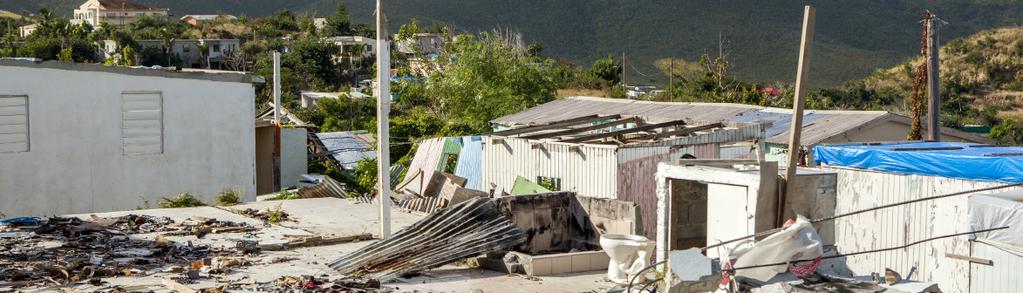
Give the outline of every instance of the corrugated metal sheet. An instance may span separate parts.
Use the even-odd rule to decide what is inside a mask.
[[[548,142],[538,143],[544,147],[533,148],[529,140],[514,138],[501,138],[502,142],[493,144],[494,137],[483,141],[483,188],[488,188],[491,183],[509,190],[513,185],[516,177],[520,176],[535,181],[538,175],[561,179],[562,191],[574,191],[581,195],[602,198],[616,199],[617,171],[616,146],[600,145],[583,145]],[[578,146],[578,151],[569,150],[573,146]]]
[[[618,158],[618,178],[617,199],[636,203],[640,210],[640,226],[644,235],[652,240],[656,235],[656,214],[657,210],[656,179],[657,164],[661,162],[676,160],[686,153],[701,159],[711,159],[718,158],[719,149],[716,143],[711,144],[693,145],[681,147],[669,152],[669,147],[628,148],[619,150]]]
[[[482,179],[482,160],[483,144],[481,136],[467,136],[461,138],[462,142],[462,147],[458,157],[458,161],[456,166],[455,175],[467,179],[465,188],[476,190],[483,190]]]
[[[1023,256],[1020,252],[1007,249],[997,246],[978,241],[972,243],[972,257],[990,260],[994,261],[992,265],[987,265],[972,263],[970,270],[970,286],[971,292],[998,293],[1007,293],[1018,292],[1023,289],[1023,278],[1019,277],[1019,272],[1023,271]]]
[[[682,119],[711,122],[723,121],[738,122],[771,122],[775,124],[767,130],[767,142],[787,143],[787,133],[791,119],[791,109],[771,108],[750,105],[721,103],[679,103],[597,98],[591,97],[566,97],[513,114],[497,118],[490,122],[506,126],[549,122],[596,114],[603,115],[617,114],[642,116],[653,122]],[[806,110],[804,114],[804,127],[801,141],[805,145],[813,145],[830,138],[855,129],[871,121],[897,115],[884,111],[852,111]]]
[[[424,140],[419,144],[414,157],[405,176],[402,181],[398,186],[404,186],[408,183],[407,188],[418,191],[421,195],[425,184],[418,184],[414,179],[432,175],[433,171],[437,171],[437,167],[441,159],[444,146],[447,138],[441,137]]]
[[[356,137],[354,132],[333,132],[317,133],[316,135],[330,154],[337,160],[344,169],[351,170],[355,169],[359,161],[363,159],[374,159],[376,156],[375,150],[366,142]]]
[[[932,237],[969,231],[966,195],[916,203],[840,218],[835,221],[836,245],[840,252],[852,252],[897,246]],[[938,177],[911,175],[902,175],[838,168],[824,168],[838,172],[837,200],[835,213],[840,214],[863,209],[930,196],[999,185],[998,183],[970,181]],[[943,292],[969,292],[970,266],[968,262],[945,257],[945,253],[970,255],[970,244],[966,237],[956,237],[923,243],[906,249],[848,257],[846,263],[855,274],[868,274],[874,272],[883,272],[885,268],[892,268],[906,276],[911,268],[916,268],[912,279],[923,281],[938,282]]]
[[[667,146],[692,145],[718,143],[729,143],[752,140],[756,140],[764,138],[764,129],[762,125],[756,124],[748,124],[735,128],[729,128],[717,129],[707,132],[700,132],[693,135],[660,140],[655,142],[645,144],[625,145],[622,148],[656,146]]]

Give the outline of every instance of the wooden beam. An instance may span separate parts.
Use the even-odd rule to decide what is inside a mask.
[[[944,255],[948,258],[963,260],[968,261],[972,263],[975,263],[989,266],[993,265],[993,261],[988,259],[984,259],[968,256],[954,254],[950,253],[947,253]]]
[[[631,123],[636,123],[640,122],[639,117],[631,117],[627,118],[618,120],[598,125],[594,125],[586,127],[578,128],[555,132],[532,135],[520,137],[526,139],[539,139],[563,136],[573,134],[586,132],[610,127]]]
[[[647,131],[659,128],[674,126],[682,126],[687,124],[684,120],[675,120],[668,122],[653,124],[615,131],[590,135],[564,140],[561,142],[574,143],[585,142],[590,140],[621,136],[625,134]]]
[[[689,127],[682,129],[646,135],[629,139],[629,141],[642,140],[652,140],[674,136],[686,136],[696,132],[706,130],[723,127],[723,123],[718,122],[699,126]]]
[[[813,6],[806,5],[804,9],[804,15],[800,48],[795,87],[793,109],[788,150],[788,160],[786,170],[786,188],[784,193],[780,193],[778,197],[777,207],[776,224],[779,228],[783,224],[786,198],[788,194],[792,194],[796,192],[796,170],[801,148],[800,142],[803,119],[803,112],[805,105],[805,92],[807,75],[811,54],[811,49],[813,40],[815,17],[815,10]]]
[[[601,116],[599,115],[589,115],[565,120],[550,122],[545,124],[528,126],[519,128],[512,129],[490,133],[489,135],[500,136],[507,136],[526,133],[534,132],[543,130],[564,128],[575,125],[608,119],[616,119],[620,118],[620,115]]]

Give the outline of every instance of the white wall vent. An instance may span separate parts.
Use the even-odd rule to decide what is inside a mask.
[[[163,153],[163,133],[162,96],[160,92],[123,92],[122,97],[122,128],[123,154],[128,155],[136,155],[159,154]]]
[[[0,153],[28,152],[30,148],[29,124],[28,115],[29,115],[28,96],[20,95],[0,95]]]

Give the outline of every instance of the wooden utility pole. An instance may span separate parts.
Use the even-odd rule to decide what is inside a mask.
[[[795,193],[796,188],[795,179],[796,179],[797,163],[800,158],[801,143],[800,142],[803,118],[803,112],[805,104],[805,93],[807,74],[809,67],[814,30],[815,14],[815,9],[811,6],[807,5],[804,9],[804,15],[802,33],[795,88],[788,152],[788,163],[786,169],[786,191],[779,196],[777,204],[777,225],[780,226],[784,221],[784,208],[787,196]]]
[[[381,0],[376,0],[376,7],[377,21],[376,25],[377,37],[377,75],[378,81],[377,104],[377,155],[378,197],[380,208],[379,214],[380,220],[380,238],[385,239],[390,237],[390,194],[389,132],[390,80],[389,46],[387,41],[386,20],[382,11]]]
[[[670,91],[673,85],[674,65],[674,58],[672,57],[670,58],[669,59],[669,79],[668,90]]]
[[[273,88],[274,110],[274,146],[272,158],[273,160],[273,191],[280,191],[282,186],[281,181],[281,117],[282,113],[281,102],[281,75],[280,71],[281,63],[280,59],[281,55],[279,51],[273,51]]]
[[[926,56],[927,70],[927,79],[928,111],[927,118],[928,134],[927,139],[930,141],[940,141],[940,113],[941,101],[939,85],[940,81],[940,74],[939,70],[940,64],[939,54],[940,48],[936,19],[937,17],[928,11],[925,19],[927,31],[927,52]]]
[[[627,90],[626,61],[626,54],[623,50],[622,57],[622,63],[621,61],[622,66],[621,70],[622,76],[622,80],[623,90]]]

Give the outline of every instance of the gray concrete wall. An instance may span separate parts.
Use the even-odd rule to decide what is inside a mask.
[[[281,133],[281,184],[282,188],[289,188],[297,186],[302,174],[308,173],[307,150],[307,130],[304,128],[282,128]]]
[[[156,70],[135,70],[84,65],[65,65],[48,62],[43,64],[19,63],[0,63],[0,95],[28,95],[30,151],[0,154],[0,211],[10,216],[80,213],[132,209],[148,200],[154,207],[159,198],[187,191],[207,202],[224,188],[240,189],[243,200],[254,200],[254,89],[250,83],[225,80],[242,80],[241,75],[223,76],[169,73]],[[162,98],[162,153],[143,155],[124,155],[122,148],[122,93],[135,91],[159,92]],[[202,80],[207,77],[218,81]]]

